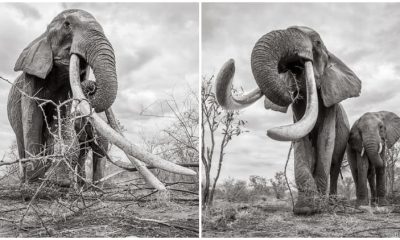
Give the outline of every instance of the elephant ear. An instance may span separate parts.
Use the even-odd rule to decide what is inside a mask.
[[[351,69],[346,66],[341,60],[331,53],[328,53],[329,57],[328,64],[322,77],[321,86],[321,93],[324,105],[324,106],[329,107],[344,100],[348,98],[360,96],[361,86],[361,82],[360,80]]]
[[[42,79],[45,79],[52,67],[53,63],[53,59],[52,52],[50,44],[47,39],[47,34],[45,33],[39,37],[32,42],[23,50],[18,59],[14,67],[14,71],[23,71],[26,73],[33,75]]]
[[[386,133],[387,147],[390,148],[397,142],[400,137],[400,120],[399,116],[391,112],[388,112],[384,111],[383,114],[383,121],[386,127]]]

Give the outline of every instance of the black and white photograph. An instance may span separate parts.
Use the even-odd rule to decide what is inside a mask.
[[[202,194],[202,237],[212,238],[249,237],[294,237],[298,238],[319,237],[339,238],[346,237],[399,237],[400,203],[400,110],[398,106],[400,99],[400,45],[400,3],[230,3],[202,3],[202,6],[201,128]]]
[[[0,108],[2,113],[0,119],[0,238],[13,237],[33,238],[44,237],[96,237],[199,238],[199,13],[199,3],[52,3],[43,3],[0,3]]]

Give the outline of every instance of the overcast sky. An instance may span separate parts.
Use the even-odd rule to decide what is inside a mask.
[[[360,97],[344,100],[343,105],[348,115],[351,126],[364,112],[386,110],[400,114],[400,109],[398,105],[400,101],[400,56],[400,3],[359,3],[349,4],[339,3],[335,4],[321,3],[221,3],[204,3],[202,9],[202,54],[203,76],[216,75],[221,67],[229,58],[234,58],[236,65],[236,72],[234,80],[235,87],[243,86],[244,90],[251,90],[257,86],[251,72],[250,57],[253,46],[260,37],[272,30],[283,29],[295,25],[301,25],[311,27],[319,33],[327,48],[344,62],[358,75],[362,82],[362,89]],[[229,144],[221,175],[222,179],[229,177],[247,179],[251,175],[258,175],[268,178],[273,177],[275,172],[283,170],[287,156],[290,143],[275,141],[266,136],[266,130],[279,125],[292,123],[291,114],[284,114],[264,109],[262,99],[255,104],[241,111],[241,118],[248,121],[247,127],[250,132],[237,137]],[[291,159],[289,175],[293,178],[293,161]]]
[[[182,101],[189,88],[197,90],[198,86],[198,48],[199,44],[198,13],[198,3],[125,3],[121,4],[103,3],[0,3],[0,9],[0,57],[0,75],[13,81],[20,74],[13,71],[14,65],[19,55],[28,44],[46,30],[47,25],[60,12],[69,8],[77,8],[85,10],[92,14],[101,24],[115,51],[119,84],[119,91],[113,107],[115,114],[127,130],[126,135],[133,142],[139,142],[141,135],[152,136],[170,124],[169,118],[147,117],[140,114],[142,110],[146,108],[145,115],[166,115],[170,114],[165,108],[161,108],[159,103],[173,95],[178,101]],[[10,85],[4,82],[0,82],[0,114],[0,157],[6,151],[15,137],[7,118],[6,105]]]

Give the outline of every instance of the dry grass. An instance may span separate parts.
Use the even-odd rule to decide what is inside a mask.
[[[371,213],[361,212],[351,207],[350,202],[339,207],[331,208],[328,212],[311,216],[296,216],[293,214],[290,200],[284,201],[280,201],[269,199],[266,201],[260,201],[251,204],[235,203],[229,203],[217,200],[213,207],[203,218],[203,237],[400,237],[400,209],[396,208],[391,208],[392,212],[380,213]]]
[[[18,198],[18,194],[5,196],[0,193],[0,237],[131,237],[198,237],[198,200],[191,195],[179,193],[161,194],[151,194],[150,190],[138,190],[132,191],[125,189],[115,188],[101,193],[90,191],[77,195],[70,191],[57,195],[50,193],[43,199],[44,194],[37,198],[27,212],[28,201],[24,201],[22,197]],[[26,212],[22,225],[20,221],[22,216]]]

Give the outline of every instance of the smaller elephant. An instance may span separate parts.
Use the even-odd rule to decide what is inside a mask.
[[[356,207],[369,205],[367,182],[368,179],[371,195],[371,204],[376,205],[383,206],[388,204],[386,197],[385,170],[386,154],[384,149],[390,149],[400,137],[400,118],[394,113],[386,111],[368,112],[361,116],[354,124],[351,129],[349,138],[347,151],[348,159],[352,174],[355,183],[357,200]]]

